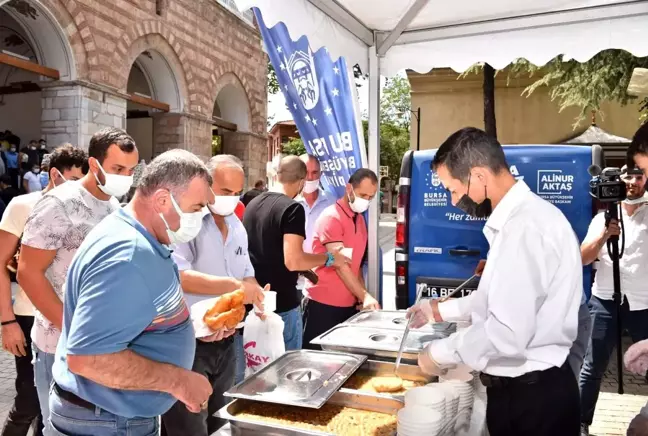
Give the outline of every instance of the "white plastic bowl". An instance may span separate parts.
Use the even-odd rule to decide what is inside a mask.
[[[405,403],[406,407],[415,406],[421,406],[442,411],[445,409],[446,393],[434,386],[422,386],[424,387],[419,387],[408,390],[405,394]]]

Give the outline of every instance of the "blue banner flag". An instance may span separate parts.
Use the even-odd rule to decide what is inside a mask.
[[[258,9],[253,9],[270,59],[275,71],[288,108],[292,115],[308,153],[318,158],[321,165],[322,174],[321,183],[325,190],[338,198],[343,197],[349,177],[358,169],[363,167],[364,147],[361,143],[355,109],[355,98],[349,76],[345,59],[341,57],[336,61],[332,61],[326,48],[322,48],[313,54],[305,35],[293,42],[285,25],[280,22],[271,28],[267,28]]]

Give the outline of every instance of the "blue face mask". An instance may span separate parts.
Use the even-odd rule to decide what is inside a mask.
[[[40,183],[42,188],[45,189],[45,188],[49,183],[49,174],[45,171],[44,171],[40,173]]]

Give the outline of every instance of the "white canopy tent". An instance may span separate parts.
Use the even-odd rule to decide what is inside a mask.
[[[637,56],[648,56],[648,1],[596,0],[458,0],[453,1],[431,0],[235,0],[240,11],[257,6],[262,13],[267,26],[273,26],[278,22],[284,22],[295,40],[302,35],[307,35],[313,51],[325,46],[333,59],[343,55],[349,65],[359,64],[363,72],[369,73],[369,167],[378,173],[380,164],[379,125],[380,75],[392,75],[405,68],[424,73],[436,67],[449,67],[461,72],[477,62],[486,62],[495,68],[502,68],[518,58],[525,58],[538,66],[563,53],[566,59],[587,60],[602,50],[613,48],[626,50]],[[373,202],[370,209],[369,232],[369,291],[374,292],[379,286],[378,260],[378,202]]]

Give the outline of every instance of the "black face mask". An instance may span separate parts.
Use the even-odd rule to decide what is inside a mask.
[[[463,211],[467,214],[476,218],[485,218],[489,217],[492,213],[492,207],[491,200],[487,198],[487,194],[486,187],[484,187],[485,191],[485,200],[481,203],[477,203],[469,197],[468,192],[469,194],[470,188],[471,176],[469,176],[469,180],[467,193],[463,195],[457,204],[456,207]]]

